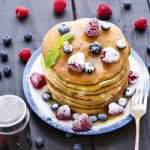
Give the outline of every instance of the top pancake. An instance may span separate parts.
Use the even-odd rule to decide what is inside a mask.
[[[72,45],[74,49],[72,53],[69,55],[65,54],[62,49],[60,49],[61,53],[61,55],[57,62],[53,67],[47,69],[53,71],[54,71],[57,76],[63,80],[67,82],[79,84],[83,85],[88,84],[96,84],[104,81],[111,78],[121,71],[123,67],[127,60],[130,53],[130,45],[129,45],[120,29],[118,27],[111,23],[111,29],[107,31],[105,31],[100,28],[100,32],[98,37],[94,38],[90,38],[85,35],[84,32],[85,25],[90,21],[90,18],[83,18],[85,19],[81,19],[74,21],[66,22],[64,23],[68,24],[71,30],[70,31],[74,32],[75,36],[73,40],[70,44]],[[90,62],[93,63],[96,69],[95,70],[92,74],[78,73],[68,70],[67,62],[68,62],[69,57],[77,52],[81,52],[84,53],[86,62]],[[117,50],[120,54],[120,58],[118,62],[110,64],[103,63],[100,58],[100,55],[93,56],[89,51],[89,47],[91,43],[95,42],[95,41],[99,42],[102,46],[102,48],[109,47],[111,47]],[[50,43],[50,39],[55,43],[57,43],[58,38],[61,36],[58,30],[58,28],[59,24],[55,26],[46,34],[46,35],[43,41],[42,46],[42,54],[44,59],[46,58],[48,51],[51,47]],[[121,50],[116,47],[116,44],[118,40],[125,40],[127,45],[125,49]],[[100,26],[102,21],[99,21]]]

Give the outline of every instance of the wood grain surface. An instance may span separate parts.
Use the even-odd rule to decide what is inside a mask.
[[[53,13],[52,4],[53,0],[9,0],[0,0],[0,51],[7,51],[9,56],[9,61],[6,63],[0,63],[0,69],[2,70],[4,66],[10,65],[12,69],[12,76],[8,78],[3,77],[0,81],[0,95],[7,94],[13,94],[17,95],[21,97],[25,100],[22,87],[22,76],[25,64],[21,63],[18,58],[18,53],[22,48],[27,47],[32,48],[33,53],[40,46],[43,38],[47,31],[54,25],[60,22],[86,17],[96,17],[96,10],[98,6],[102,0],[68,0],[67,10],[62,15],[58,16]],[[44,123],[30,110],[31,116],[30,123],[32,138],[33,142],[31,150],[36,150],[34,142],[35,137],[40,136],[44,138],[45,142],[45,146],[39,149],[46,150],[71,150],[74,144],[77,143],[83,144],[84,150],[134,150],[135,126],[134,121],[130,123],[126,126],[118,130],[104,135],[90,136],[76,136],[70,139],[66,137],[64,133],[57,130],[49,126]],[[146,53],[146,45],[150,43],[150,31],[149,26],[144,33],[135,31],[133,26],[133,22],[140,17],[146,17],[148,20],[150,17],[150,12],[149,8],[148,1],[136,0],[132,1],[132,7],[129,11],[124,9],[122,0],[117,0],[113,1],[109,0],[105,0],[111,7],[113,11],[113,16],[108,20],[113,23],[117,24],[123,31],[126,37],[132,45],[133,49],[135,49],[144,60],[146,64],[150,63],[150,57]],[[148,110],[146,116],[143,117],[141,125],[140,150],[150,150],[150,112],[149,108],[150,102],[148,102]],[[30,13],[29,17],[22,21],[18,20],[15,15],[15,8],[18,6],[24,6],[30,9]],[[5,34],[8,34],[12,36],[12,45],[8,47],[3,47],[2,39]],[[33,40],[28,43],[24,42],[23,35],[27,32],[31,32],[33,35]]]

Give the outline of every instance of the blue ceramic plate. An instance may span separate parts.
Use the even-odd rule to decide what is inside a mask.
[[[130,122],[134,118],[129,114],[128,107],[127,105],[125,112],[123,116],[116,117],[116,119],[112,120],[106,121],[106,123],[98,123],[94,124],[93,128],[90,130],[82,132],[74,132],[71,128],[71,121],[63,122],[65,121],[58,121],[53,113],[50,108],[50,104],[43,101],[41,97],[44,90],[44,88],[41,90],[37,90],[33,88],[29,80],[29,77],[32,72],[37,72],[42,73],[41,64],[40,66],[41,60],[41,48],[39,48],[32,56],[28,62],[25,68],[23,76],[23,85],[24,93],[26,97],[27,101],[32,109],[43,121],[49,125],[62,131],[69,132],[74,134],[87,135],[91,135],[102,134],[110,132],[120,128],[124,126]],[[130,58],[130,62],[131,60],[132,62],[131,68],[136,68],[139,73],[140,73],[140,69],[142,65],[142,68],[146,69],[146,67],[143,61],[137,53],[133,50],[132,50]],[[148,74],[148,70],[146,73]]]

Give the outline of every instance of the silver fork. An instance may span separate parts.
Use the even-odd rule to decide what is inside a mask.
[[[143,97],[143,83],[141,83],[140,86],[140,88],[136,90],[136,92],[133,96],[131,100],[129,109],[130,113],[135,119],[136,127],[136,131],[135,146],[135,150],[138,150],[139,149],[139,145],[140,129],[140,120],[142,116],[146,113],[147,107],[147,102],[148,92],[146,91]]]

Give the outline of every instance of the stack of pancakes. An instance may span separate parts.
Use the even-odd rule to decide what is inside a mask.
[[[65,54],[62,49],[60,49],[61,55],[56,64],[52,67],[46,68],[44,62],[46,58],[48,51],[51,47],[50,40],[54,43],[57,43],[59,37],[61,36],[58,30],[59,24],[53,27],[46,35],[43,41],[42,46],[42,66],[47,82],[48,88],[52,95],[55,100],[62,104],[68,104],[73,111],[81,113],[93,114],[97,114],[106,110],[107,110],[109,103],[117,101],[122,95],[124,91],[128,84],[128,80],[129,70],[130,70],[128,57],[130,53],[130,45],[129,45],[120,29],[118,27],[111,23],[111,29],[107,31],[101,29],[98,37],[92,38],[87,37],[84,33],[84,29],[86,25],[90,20],[90,18],[86,18],[73,21],[69,22],[65,22],[75,34],[74,40],[70,43],[74,48],[72,53],[68,55]],[[111,47],[115,49],[119,52],[120,56],[119,61],[115,63],[109,64],[102,62],[99,55],[92,55],[89,51],[89,45],[95,41],[100,42],[103,48],[107,47]],[[85,56],[85,60],[92,63],[95,67],[95,71],[90,74],[86,74],[83,72],[79,73],[68,70],[68,65],[67,65],[69,57],[77,53],[78,52],[82,52]],[[118,49],[116,46],[118,40],[126,40],[126,48],[123,50]],[[103,21],[99,21],[100,25]]]

